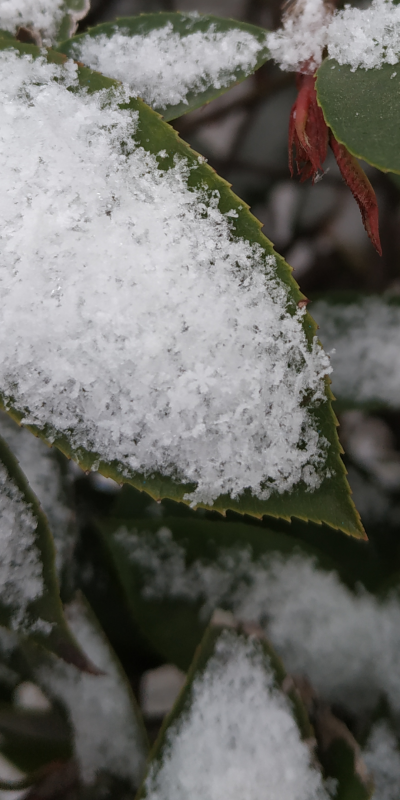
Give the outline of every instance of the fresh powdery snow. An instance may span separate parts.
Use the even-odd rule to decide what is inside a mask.
[[[398,800],[400,783],[400,754],[397,740],[395,735],[386,721],[380,720],[374,725],[362,754],[364,762],[373,775],[375,790],[373,794],[373,800]]]
[[[118,460],[127,474],[160,472],[196,486],[190,501],[210,503],[222,493],[238,496],[247,486],[261,499],[292,489],[301,479],[311,491],[322,481],[328,443],[318,432],[309,404],[325,400],[323,376],[330,372],[329,360],[315,340],[310,350],[302,326],[304,308],[289,314],[288,288],[277,276],[275,257],[231,233],[232,213],[219,212],[217,192],[208,206],[206,191],[187,189],[188,164],[178,157],[172,169],[157,169],[166,154],[151,155],[133,143],[137,116],[117,106],[126,96],[123,87],[115,95],[66,91],[76,84],[76,66],[72,61],[64,68],[9,51],[0,52],[0,91],[3,97],[0,130],[2,180],[0,205],[1,233],[0,291],[2,324],[0,330],[0,390],[24,414],[23,422],[67,436],[76,452],[83,447],[110,462]],[[119,142],[131,142],[128,155]]]
[[[83,781],[89,784],[94,782],[98,773],[104,771],[131,782],[135,788],[139,785],[146,756],[143,732],[136,716],[133,697],[121,670],[116,663],[102,634],[96,629],[81,601],[74,601],[65,608],[69,625],[78,642],[88,657],[105,674],[93,676],[82,672],[75,667],[51,656],[49,664],[40,666],[36,672],[36,677],[43,690],[66,706],[74,733],[74,746]]]
[[[341,303],[329,304],[322,300],[312,304],[312,314],[320,326],[319,337],[326,351],[330,353],[333,370],[332,379],[333,394],[341,400],[353,401],[357,398],[357,403],[383,403],[394,408],[400,408],[400,304],[389,303],[385,298],[367,297],[354,303]]]
[[[324,0],[298,0],[291,4],[284,17],[282,28],[267,35],[267,44],[272,56],[284,70],[296,71],[308,64],[309,70],[314,71],[321,63],[324,49],[326,47],[329,57],[334,58],[341,64],[349,64],[353,70],[359,67],[366,69],[379,68],[385,63],[394,64],[400,60],[400,7],[389,0],[373,0],[368,8],[355,8],[348,5],[333,14],[328,2]]]
[[[10,627],[16,630],[29,628],[29,622],[27,612],[30,603],[37,599],[43,594],[44,588],[40,553],[35,542],[37,520],[21,491],[10,476],[4,464],[0,463],[0,602],[11,611]]]
[[[296,0],[289,5],[284,17],[282,28],[267,35],[267,44],[272,57],[280,65],[282,70],[296,71],[307,63],[311,72],[320,65],[324,48],[327,40],[327,25],[332,11],[323,0]]]
[[[47,38],[52,39],[54,36],[58,25],[65,14],[65,4],[64,0],[0,0],[0,29],[6,30],[14,33],[19,26],[32,26],[36,30],[45,33]]]
[[[161,110],[169,105],[188,104],[188,94],[201,92],[212,86],[217,90],[230,85],[236,79],[236,71],[240,70],[249,75],[255,68],[260,53],[266,45],[250,33],[239,28],[220,32],[213,23],[207,31],[195,31],[183,36],[174,31],[172,23],[168,22],[162,27],[154,29],[148,33],[132,35],[129,30],[117,28],[110,38],[104,34],[95,37],[88,35],[77,40],[73,48],[74,57],[88,66],[129,85],[130,90],[141,97],[149,104]]]
[[[75,531],[71,509],[68,505],[63,484],[66,479],[62,474],[60,465],[55,452],[39,439],[26,430],[20,427],[5,413],[0,412],[0,434],[6,442],[18,460],[20,465],[39,501],[48,519],[56,550],[56,567],[59,575],[73,548]]]
[[[201,603],[200,617],[205,622],[215,608],[220,606],[232,610],[239,619],[257,622],[262,625],[289,672],[307,675],[313,684],[329,701],[338,702],[354,711],[373,708],[381,695],[386,695],[395,714],[400,716],[400,601],[394,596],[381,601],[363,589],[353,592],[341,583],[336,573],[319,570],[311,558],[297,554],[285,558],[276,553],[265,555],[254,562],[250,547],[223,549],[214,563],[196,560],[186,568],[184,548],[174,540],[168,528],[164,526],[155,534],[128,531],[123,527],[115,533],[116,541],[125,549],[128,559],[139,567],[144,581],[143,598],[148,600],[174,598]]]
[[[329,26],[328,33],[328,48],[329,56],[336,59],[340,64],[350,64],[353,70],[359,67],[366,69],[379,68],[385,63],[395,65],[400,59],[400,7],[390,0],[374,0],[367,9],[356,9],[347,4],[343,10],[336,12]]]
[[[226,631],[220,637],[203,673],[196,677],[192,686],[190,706],[169,728],[165,747],[161,761],[153,761],[145,785],[146,797],[150,800],[188,800],[217,800],[250,798],[257,800],[327,800],[328,795],[323,786],[321,775],[311,764],[310,749],[302,741],[288,701],[274,685],[274,676],[258,644]]]

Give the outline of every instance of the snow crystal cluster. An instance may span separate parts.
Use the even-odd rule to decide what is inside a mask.
[[[373,0],[370,6],[366,9],[357,9],[348,5],[334,15],[328,29],[328,48],[329,56],[336,59],[341,64],[350,64],[353,70],[359,67],[366,69],[378,68],[385,64],[396,64],[400,59],[400,6],[389,0]]]
[[[65,4],[64,0],[0,0],[0,29],[14,33],[19,26],[31,26],[36,30],[45,33],[47,39],[52,39],[55,37],[57,28],[62,19],[65,14]]]
[[[40,553],[36,543],[36,536],[37,520],[22,493],[9,474],[4,464],[0,463],[0,601],[11,613],[10,627],[15,630],[29,628],[29,620],[27,614],[29,605],[43,594],[44,588]]]
[[[237,70],[250,74],[255,68],[260,53],[266,45],[249,32],[238,29],[217,31],[215,25],[211,25],[207,31],[195,31],[183,36],[174,31],[172,23],[168,22],[163,27],[152,30],[145,34],[132,34],[126,29],[116,28],[111,38],[104,34],[96,37],[87,35],[78,39],[73,46],[73,56],[88,66],[129,85],[130,91],[142,97],[147,103],[161,111],[169,105],[188,104],[188,94],[201,92],[212,86],[217,90],[230,85],[237,78]]]
[[[282,28],[267,35],[267,43],[272,56],[284,70],[297,71],[307,65],[310,72],[314,71],[321,63],[324,49],[326,47],[329,57],[334,58],[342,65],[347,64],[354,70],[360,67],[365,69],[380,68],[384,63],[395,64],[400,60],[400,7],[390,0],[373,0],[368,8],[359,9],[347,5],[341,10],[334,13],[326,0],[296,0],[285,14]]]
[[[67,436],[76,452],[83,447],[107,461],[121,462],[126,474],[159,472],[195,486],[191,501],[210,503],[223,492],[237,497],[247,486],[260,498],[290,490],[301,481],[312,491],[322,480],[328,443],[317,430],[312,407],[325,399],[325,375],[330,372],[329,360],[315,340],[310,348],[303,329],[304,309],[292,309],[287,286],[278,278],[275,257],[231,232],[235,210],[222,214],[218,208],[218,194],[187,188],[189,165],[178,157],[171,168],[162,168],[165,151],[152,155],[134,143],[137,115],[118,106],[126,96],[123,87],[111,97],[106,91],[91,94],[67,91],[78,84],[73,61],[64,68],[9,51],[0,52],[0,88],[3,109],[0,122],[1,226],[0,296],[2,306],[0,384],[1,394],[25,415],[22,421]]]
[[[296,71],[306,63],[310,72],[314,71],[320,65],[327,38],[327,26],[331,13],[330,9],[323,0],[298,0],[292,2],[284,18],[282,28],[267,35],[267,42],[271,55],[280,65],[282,70]]]
[[[237,800],[247,797],[274,800],[326,800],[328,796],[324,788],[320,773],[311,765],[310,752],[306,744],[302,742],[288,701],[275,686],[273,673],[257,643],[245,640],[226,630],[217,642],[215,650],[203,673],[196,677],[191,690],[190,706],[168,729],[166,746],[161,761],[152,763],[145,785],[146,796],[150,800],[185,800],[188,796],[196,800],[222,800],[227,797]]]
[[[332,389],[335,396],[344,401],[353,401],[357,398],[358,403],[383,403],[394,408],[400,407],[400,306],[377,297],[367,297],[358,302],[329,304],[322,300],[313,304],[312,313],[320,327],[319,336],[327,353],[331,350],[332,373]]]
[[[355,712],[373,708],[380,697],[385,694],[395,714],[400,717],[400,601],[394,596],[380,601],[363,589],[354,593],[341,583],[336,573],[320,570],[310,558],[297,554],[284,558],[276,553],[265,555],[254,562],[250,547],[236,547],[221,550],[217,559],[212,563],[199,559],[185,567],[185,549],[174,540],[170,531],[164,526],[155,534],[131,531],[122,528],[115,533],[116,541],[123,548],[131,562],[139,566],[144,579],[143,596],[147,600],[172,598],[201,603],[200,617],[206,622],[215,607],[229,608],[239,619],[259,622],[291,673],[307,675],[313,685],[328,700],[346,705]]]
[[[30,486],[36,495],[47,517],[54,541],[56,552],[56,566],[59,576],[74,544],[74,529],[72,523],[72,512],[67,503],[64,486],[65,478],[62,474],[57,455],[45,443],[17,425],[8,415],[0,412],[0,434],[6,442],[18,460],[22,469],[28,480]]]
[[[43,664],[36,670],[36,679],[46,693],[66,706],[74,732],[74,746],[83,781],[88,784],[95,781],[97,774],[103,770],[129,781],[135,788],[140,783],[146,755],[143,734],[136,713],[133,696],[121,670],[116,663],[107,643],[90,618],[87,610],[80,601],[74,601],[65,608],[69,625],[78,642],[88,657],[105,675],[89,675],[51,656],[48,664]]]

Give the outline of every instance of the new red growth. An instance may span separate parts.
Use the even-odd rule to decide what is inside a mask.
[[[350,189],[360,209],[364,226],[371,241],[378,253],[382,255],[379,233],[378,208],[375,193],[367,177],[355,157],[350,154],[346,147],[337,141],[325,122],[322,111],[317,101],[314,75],[298,73],[296,77],[298,95],[291,111],[289,125],[289,169],[293,178],[293,147],[295,151],[295,163],[302,182],[310,178],[314,184],[326,158],[328,141],[331,147],[343,178]]]
[[[326,158],[328,141],[328,130],[321,109],[318,105],[315,87],[315,78],[311,75],[298,73],[296,77],[298,96],[291,110],[289,125],[289,166],[291,175],[293,178],[293,146],[295,150],[295,160],[298,173],[301,177],[302,182],[311,177],[313,184]]]

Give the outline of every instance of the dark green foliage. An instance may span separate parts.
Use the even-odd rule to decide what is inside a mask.
[[[334,59],[326,59],[318,70],[316,83],[318,99],[323,111],[326,122],[332,129],[337,140],[345,145],[352,154],[383,171],[400,173],[400,145],[399,122],[400,72],[399,65],[384,64],[378,69],[366,70],[359,68],[354,71],[347,65],[339,65]]]

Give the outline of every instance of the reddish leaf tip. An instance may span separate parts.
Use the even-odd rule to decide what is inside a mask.
[[[355,157],[349,152],[345,146],[337,141],[331,131],[329,142],[344,180],[349,187],[360,209],[363,223],[370,240],[373,245],[380,256],[382,256],[382,251],[379,232],[379,216],[377,200],[374,190],[369,180],[361,166]]]

